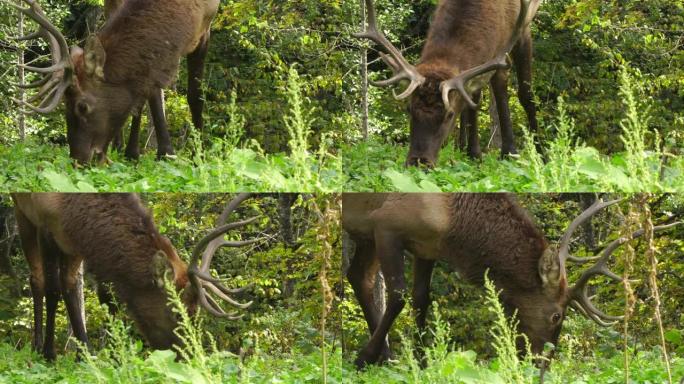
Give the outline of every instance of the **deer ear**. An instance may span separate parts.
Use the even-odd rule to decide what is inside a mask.
[[[553,247],[547,247],[539,260],[539,274],[545,288],[556,288],[560,286],[560,281],[563,274],[561,270],[560,260],[558,250]]]
[[[99,80],[104,80],[104,67],[106,60],[106,53],[100,39],[95,35],[91,35],[87,40],[84,51],[84,65],[86,74],[91,77],[94,77]]]
[[[173,269],[170,263],[166,254],[163,251],[159,250],[153,255],[152,262],[153,282],[156,287],[160,288],[164,288],[164,283],[165,278],[169,279],[168,273],[173,278]]]

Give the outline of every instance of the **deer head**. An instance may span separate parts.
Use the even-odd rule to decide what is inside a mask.
[[[541,291],[522,294],[517,293],[509,295],[503,299],[517,309],[520,323],[520,331],[528,337],[532,352],[538,354],[542,352],[545,343],[557,344],[562,325],[567,313],[567,308],[571,307],[601,326],[610,326],[623,317],[605,314],[594,305],[588,293],[588,283],[595,276],[603,275],[616,282],[620,282],[624,280],[608,268],[607,263],[614,252],[623,244],[644,234],[644,229],[637,230],[628,237],[621,237],[612,241],[605,246],[599,255],[585,258],[579,258],[571,255],[569,248],[575,230],[601,210],[618,203],[623,200],[603,201],[599,198],[595,203],[572,221],[557,246],[551,246],[546,249],[539,261],[539,276],[542,282]],[[584,270],[573,286],[568,287],[566,268],[566,261],[582,264],[592,261],[596,262],[589,268]],[[654,232],[665,230],[682,223],[654,226]],[[520,339],[519,351],[525,343]]]
[[[242,227],[255,221],[258,217],[236,222],[226,223],[230,215],[251,194],[240,194],[228,204],[217,222],[217,226],[202,238],[195,246],[189,267],[180,259],[175,249],[167,238],[160,235],[154,240],[159,250],[152,260],[152,265],[154,280],[157,290],[148,290],[144,293],[136,292],[125,300],[142,332],[152,347],[158,349],[167,349],[174,345],[179,345],[180,341],[174,332],[178,322],[167,305],[164,290],[165,278],[173,277],[174,288],[180,292],[182,300],[190,316],[195,314],[199,305],[209,313],[218,317],[234,320],[241,318],[242,314],[225,312],[219,304],[220,300],[237,309],[247,309],[253,302],[241,303],[230,296],[242,292],[246,288],[230,289],[224,286],[221,280],[211,275],[210,266],[213,257],[217,250],[223,247],[242,247],[262,241],[261,238],[242,241],[227,241],[223,237],[228,231]]]
[[[523,31],[531,21],[539,4],[539,0],[521,0],[520,11],[513,31],[505,48],[498,53],[495,58],[473,68],[454,74],[454,68],[443,68],[437,71],[433,68],[428,75],[422,68],[429,67],[425,62],[418,68],[409,63],[402,54],[386,37],[378,25],[373,0],[366,0],[368,23],[366,31],[353,35],[357,38],[370,40],[384,48],[390,54],[380,53],[380,58],[394,71],[394,76],[389,79],[371,83],[379,87],[389,87],[406,80],[410,84],[400,95],[394,94],[395,98],[399,100],[411,98],[409,103],[410,123],[410,148],[406,164],[408,166],[423,165],[432,166],[436,163],[439,151],[455,124],[455,119],[465,106],[476,108],[476,104],[470,96],[487,82],[495,70],[510,67],[509,53],[513,48]]]
[[[114,135],[120,131],[136,101],[134,96],[124,86],[108,83],[105,76],[106,52],[100,39],[95,35],[88,38],[84,48],[74,46],[70,50],[63,35],[46,17],[41,8],[35,0],[22,0],[30,6],[25,8],[6,0],[2,0],[33,20],[40,26],[36,32],[16,39],[21,41],[41,39],[48,43],[53,64],[47,67],[22,66],[25,70],[43,75],[42,79],[30,84],[17,86],[27,89],[38,89],[37,93],[27,101],[13,100],[31,112],[45,114],[52,112],[59,106],[61,99],[65,98],[66,110],[67,134],[70,150],[70,156],[80,163],[89,163],[94,156],[98,162],[106,162],[106,150]]]

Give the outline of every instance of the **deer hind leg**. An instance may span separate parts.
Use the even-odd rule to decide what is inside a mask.
[[[164,112],[163,91],[162,89],[158,89],[150,99],[148,100],[153,121],[157,142],[157,158],[162,159],[168,155],[174,155],[174,151],[172,146],[167,124],[166,117]]]
[[[380,321],[382,308],[378,308],[377,302],[374,293],[376,285],[376,280],[380,265],[375,255],[375,248],[373,242],[360,241],[356,243],[355,254],[351,262],[347,275],[356,297],[361,307],[371,335],[375,332]],[[385,338],[380,355],[380,360],[388,360],[391,356],[388,340]]]
[[[87,348],[88,346],[88,339],[82,313],[81,302],[77,288],[77,282],[80,268],[82,261],[80,258],[67,256],[56,247],[54,252],[59,255],[60,277],[61,290],[74,336]]]
[[[498,69],[492,77],[491,84],[493,92],[494,100],[496,104],[502,141],[501,154],[502,158],[506,155],[516,153],[509,106],[508,83],[509,74],[507,69]]]
[[[387,299],[387,303],[385,311],[379,323],[369,341],[360,353],[355,361],[357,368],[362,368],[366,365],[378,362],[387,339],[387,335],[395,319],[400,313],[405,305],[404,295],[406,290],[406,283],[404,278],[403,251],[403,246],[400,240],[391,231],[377,230],[375,234],[376,254],[386,283]]]
[[[204,67],[205,59],[208,49],[210,34],[208,30],[200,41],[196,49],[187,56],[188,70],[188,92],[187,99],[191,111],[193,123],[196,130],[201,133],[203,130],[203,123],[202,114],[204,103],[201,86],[201,84],[204,74]]]
[[[131,124],[129,138],[126,148],[125,153],[125,157],[130,160],[138,160],[140,155],[140,130],[143,108],[145,107],[143,106],[138,109],[137,114],[132,115]]]
[[[430,303],[430,284],[435,261],[431,260],[422,259],[418,257],[414,257],[413,279],[412,302],[416,320],[419,342],[419,346],[417,350],[417,357],[421,364],[425,365],[423,349],[425,342],[424,338],[428,308]]]
[[[54,360],[56,356],[54,341],[55,337],[55,321],[56,313],[60,297],[58,253],[57,255],[55,251],[56,246],[49,233],[39,230],[38,241],[42,258],[45,281],[46,315],[45,338],[43,349],[43,354],[46,359],[50,361]]]
[[[518,43],[515,47],[512,52],[515,65],[518,84],[518,98],[526,113],[529,124],[529,128],[532,133],[538,134],[538,129],[536,117],[536,107],[534,103],[531,85],[532,81],[532,41],[530,29],[528,27],[523,33]],[[535,144],[539,153],[543,153],[538,137]]]
[[[23,213],[16,209],[15,214],[23,251],[29,265],[30,273],[30,284],[33,301],[34,318],[32,347],[34,351],[41,352],[43,348],[43,303],[45,295],[45,278],[42,259],[40,252],[38,241],[38,233],[37,229],[28,219]]]
[[[475,110],[467,107],[463,110],[461,119],[462,131],[467,131],[468,135],[468,156],[473,159],[479,159],[481,156],[478,127],[477,122],[477,106]],[[473,100],[478,106],[481,99],[481,91],[477,91],[473,96]]]

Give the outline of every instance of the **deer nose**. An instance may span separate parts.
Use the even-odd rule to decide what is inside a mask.
[[[405,166],[408,167],[419,167],[434,168],[435,165],[433,160],[430,159],[424,156],[409,156],[406,161]]]

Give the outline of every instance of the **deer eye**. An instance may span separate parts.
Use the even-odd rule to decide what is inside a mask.
[[[91,106],[85,101],[83,100],[79,100],[76,105],[77,111],[80,116],[85,116],[91,113]]]
[[[561,314],[559,313],[554,313],[551,317],[551,323],[554,324],[558,324],[562,318]]]

